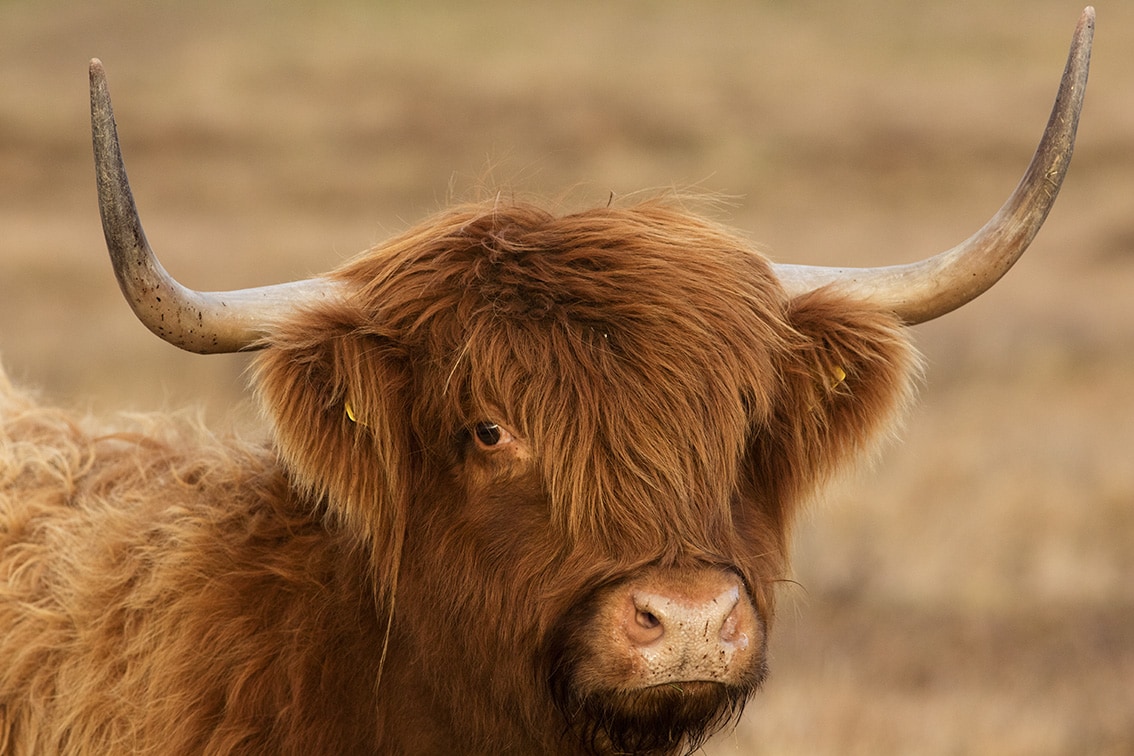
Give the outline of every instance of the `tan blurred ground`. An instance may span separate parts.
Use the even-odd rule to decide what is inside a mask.
[[[103,252],[89,154],[86,64],[99,55],[109,71],[126,157],[150,237],[172,273],[196,288],[233,288],[317,273],[482,184],[574,208],[643,189],[693,187],[730,198],[721,215],[785,261],[857,265],[906,261],[950,246],[984,223],[1021,175],[1049,110],[1079,4],[1052,0],[910,2],[669,2],[483,3],[49,2],[0,2],[0,356],[16,380],[42,387],[49,400],[93,410],[153,410],[201,402],[215,424],[252,422],[241,375],[246,358],[183,355],[145,332],[121,301]],[[773,637],[773,676],[738,728],[707,749],[715,754],[1134,754],[1134,52],[1134,5],[1102,1],[1095,59],[1074,165],[1051,219],[1022,263],[984,299],[916,333],[929,362],[926,387],[899,444],[814,509],[798,530],[796,574]]]

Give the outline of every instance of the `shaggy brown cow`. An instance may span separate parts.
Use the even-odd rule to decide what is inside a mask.
[[[455,208],[318,280],[226,294],[193,292],[172,281],[151,256],[126,182],[100,63],[92,62],[92,112],[100,197],[107,239],[123,289],[142,321],[177,346],[202,352],[258,348],[254,383],[275,433],[270,447],[219,439],[165,417],[113,433],[43,408],[0,381],[0,752],[11,754],[675,753],[693,748],[736,716],[762,680],[776,584],[786,573],[788,529],[800,501],[841,464],[869,447],[907,400],[916,363],[902,326],[946,313],[988,288],[1026,247],[1050,208],[1068,163],[1084,87],[1093,17],[1088,9],[1080,24],[1052,118],[1026,177],[999,215],[960,247],[912,267],[842,271],[771,265],[734,236],[660,201],[556,217],[527,204],[495,203]]]

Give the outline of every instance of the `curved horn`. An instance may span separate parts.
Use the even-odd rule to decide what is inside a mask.
[[[267,334],[270,324],[291,312],[299,303],[319,297],[332,296],[338,286],[320,278],[257,288],[222,292],[198,292],[181,285],[168,274],[157,260],[144,234],[123,164],[105,73],[100,60],[94,59],[90,64],[91,121],[99,204],[105,238],[120,288],[137,316],[149,329],[166,341],[185,350],[200,353],[222,353],[258,348],[258,341]]]
[[[998,212],[973,236],[951,249],[917,263],[875,268],[832,268],[798,265],[775,265],[775,270],[790,297],[832,284],[858,299],[895,313],[909,325],[924,322],[945,314],[971,301],[996,283],[1019,258],[1039,230],[1053,204],[1070,163],[1078,121],[1086,87],[1095,16],[1093,7],[1087,7],[1078,21],[1057,98],[1040,143],[1021,182]]]

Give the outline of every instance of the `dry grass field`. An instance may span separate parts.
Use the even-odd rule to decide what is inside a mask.
[[[783,261],[860,265],[905,262],[949,247],[979,227],[1016,185],[1047,117],[1080,5],[1062,0],[838,1],[434,2],[85,2],[2,0],[0,4],[0,357],[17,382],[42,387],[44,399],[92,412],[147,411],[194,405],[216,426],[255,427],[244,383],[245,357],[186,355],[150,336],[122,302],[105,256],[96,208],[88,131],[86,61],[96,55],[107,65],[127,161],[149,237],[171,272],[196,289],[230,288],[279,281],[323,271],[456,198],[501,190],[569,209],[644,190],[688,189],[716,196],[713,212]],[[1134,754],[1134,3],[1099,0],[1095,56],[1075,161],[1049,222],[1020,264],[990,293],[958,313],[915,330],[929,367],[920,399],[897,444],[813,506],[798,529],[795,574],[772,638],[772,677],[734,732],[717,738],[705,751],[717,754]]]

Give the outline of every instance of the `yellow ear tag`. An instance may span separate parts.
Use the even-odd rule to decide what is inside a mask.
[[[844,382],[847,376],[845,370],[839,366],[835,366],[832,370],[832,376],[833,382],[830,386],[831,389],[836,388]]]
[[[348,399],[344,404],[345,412],[349,420],[354,423],[358,423],[356,416],[354,412],[351,404]]]

